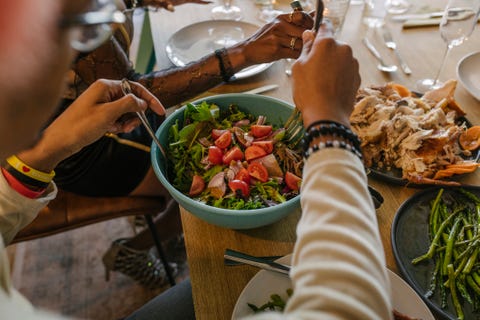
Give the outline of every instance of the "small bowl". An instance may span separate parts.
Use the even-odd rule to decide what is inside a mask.
[[[177,202],[189,212],[203,220],[215,225],[227,228],[236,229],[250,229],[271,224],[292,213],[300,209],[300,197],[298,196],[276,206],[258,209],[246,210],[234,210],[218,208],[202,203],[191,198],[177,190],[167,179],[165,172],[165,162],[159,148],[154,144],[152,144],[151,153],[151,160],[154,171],[158,178]],[[280,100],[266,96],[251,94],[224,94],[200,99],[192,103],[198,104],[204,101],[218,105],[222,109],[226,109],[231,104],[236,104],[243,111],[256,116],[262,115],[266,116],[268,122],[278,125],[283,125],[290,115],[294,107],[290,104]],[[163,146],[167,146],[169,128],[179,119],[181,126],[183,121],[185,106],[184,106],[170,114],[158,129],[156,135]]]

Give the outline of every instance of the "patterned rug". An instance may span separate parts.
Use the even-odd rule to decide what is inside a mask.
[[[111,319],[119,319],[126,316],[169,287],[152,290],[142,287],[129,278],[119,273],[113,272],[110,276],[110,281],[105,281],[105,271],[101,258],[114,239],[133,236],[133,230],[129,218],[122,218],[93,225],[56,235],[15,245],[15,250],[12,272],[14,286],[36,306],[77,318],[106,320]],[[183,281],[188,275],[188,267],[184,247],[178,244],[174,246],[166,244],[164,246],[168,258],[173,260],[179,264],[179,272],[176,278],[177,283]]]

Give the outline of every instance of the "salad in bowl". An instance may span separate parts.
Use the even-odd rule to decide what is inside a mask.
[[[152,161],[155,172],[162,183],[182,206],[193,214],[213,224],[236,229],[254,228],[274,222],[299,208],[299,194],[303,161],[300,148],[291,149],[286,140],[283,124],[292,112],[293,106],[273,98],[248,94],[228,94],[206,98],[186,105],[171,114],[157,131],[157,136],[166,150],[168,159],[164,159],[156,146],[152,144]]]

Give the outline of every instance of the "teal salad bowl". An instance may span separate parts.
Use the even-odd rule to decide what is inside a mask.
[[[205,204],[189,197],[178,190],[171,184],[166,175],[166,162],[159,148],[152,142],[151,155],[151,159],[153,168],[156,175],[160,181],[166,188],[174,199],[186,210],[197,217],[209,223],[219,226],[232,229],[251,229],[271,224],[300,209],[300,196],[298,195],[284,202],[274,206],[259,209],[241,210],[235,210],[219,208]],[[291,114],[294,106],[281,100],[266,96],[250,94],[224,94],[203,98],[191,103],[195,105],[204,101],[215,104],[221,109],[226,109],[230,104],[234,104],[238,105],[239,109],[256,117],[261,115],[266,116],[268,122],[277,125],[282,126]],[[183,126],[185,106],[174,111],[170,116],[169,115],[158,129],[156,135],[166,151],[168,148],[168,141],[169,129],[178,119]]]

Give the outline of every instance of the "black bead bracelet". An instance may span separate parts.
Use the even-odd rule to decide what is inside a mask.
[[[337,122],[328,120],[321,120],[315,122],[308,126],[307,130],[305,132],[303,142],[303,155],[306,160],[312,153],[325,148],[341,148],[352,152],[362,160],[361,143],[358,137],[347,127]],[[327,136],[330,138],[313,145],[311,145],[314,139],[322,137],[323,136]]]

